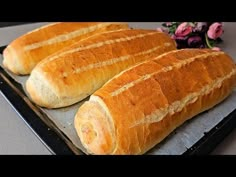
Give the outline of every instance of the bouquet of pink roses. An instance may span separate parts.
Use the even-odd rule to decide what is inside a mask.
[[[217,44],[221,43],[222,39],[220,38],[224,31],[222,22],[166,22],[162,24],[163,28],[158,28],[157,30],[168,33],[175,40],[177,44],[177,48],[179,49],[184,48],[210,48],[216,50],[220,50],[220,48],[214,46]]]

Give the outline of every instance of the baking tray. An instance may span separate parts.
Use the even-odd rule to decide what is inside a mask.
[[[63,133],[59,127],[52,121],[49,118],[42,110],[29,100],[22,87],[21,84],[17,83],[4,69],[5,68],[0,67],[0,89],[2,93],[6,99],[19,115],[32,130],[46,146],[53,154],[76,154],[81,155],[86,154],[78,148],[77,148],[67,135]],[[212,128],[208,131],[204,131],[202,137],[197,139],[195,143],[193,143],[189,146],[183,145],[186,147],[184,152],[183,149],[180,154],[186,155],[201,154],[209,154],[224,138],[226,136],[235,128],[236,121],[236,108],[230,112],[220,121]],[[172,133],[162,142],[153,149],[146,154],[168,154],[165,149],[165,153],[162,153],[163,146],[174,146],[175,137],[177,133],[181,132],[187,126],[192,126],[187,124],[193,120],[189,120],[182,126]],[[0,53],[1,53],[6,46],[2,46],[4,47],[0,47]],[[200,114],[199,117],[205,114],[206,117],[207,112]],[[170,154],[174,154],[171,151]],[[196,117],[195,121],[198,120]],[[157,151],[158,153],[153,152]]]

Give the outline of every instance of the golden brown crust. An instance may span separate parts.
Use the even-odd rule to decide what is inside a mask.
[[[32,31],[18,38],[10,43],[3,53],[4,60],[3,62],[4,66],[14,73],[24,75],[30,73],[37,63],[46,57],[78,41],[86,38],[98,33],[122,29],[127,29],[128,25],[124,23],[106,23],[92,22],[88,23],[82,22],[61,22],[59,23],[55,23],[48,25],[42,27]]]
[[[121,31],[114,31],[96,35],[66,48],[57,53],[52,55],[39,63],[32,72],[31,75],[26,84],[26,88],[34,102],[41,106],[51,108],[55,108],[67,106],[75,103],[90,95],[99,88],[106,82],[121,71],[144,60],[151,59],[165,52],[176,49],[175,43],[167,34],[158,32],[153,30],[123,30]]]
[[[137,65],[119,74],[94,93],[91,97],[89,101],[80,108],[75,118],[76,122],[84,122],[89,123],[95,119],[96,121],[96,114],[90,114],[91,120],[84,116],[86,112],[81,112],[80,109],[85,110],[88,105],[92,109],[96,109],[103,113],[103,117],[109,117],[113,124],[115,133],[111,147],[115,146],[114,151],[105,153],[98,144],[94,148],[92,142],[86,143],[83,133],[77,134],[83,139],[82,143],[88,148],[90,152],[97,154],[143,154],[162,140],[167,136],[177,127],[194,116],[214,106],[228,96],[231,92],[236,83],[236,68],[231,58],[225,53],[211,50],[189,49],[178,50],[167,53],[151,61],[147,61]],[[75,127],[77,131],[84,125],[76,123]],[[90,104],[95,101],[98,105]],[[95,126],[93,131],[98,131]],[[100,113],[99,119],[102,118]]]

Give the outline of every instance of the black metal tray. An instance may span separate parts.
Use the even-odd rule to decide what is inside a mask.
[[[58,129],[55,125],[49,118],[28,99],[23,90],[20,84],[16,82],[6,73],[2,67],[0,67],[0,90],[11,105],[19,115],[25,122],[48,148],[53,154],[84,154],[77,148],[76,148],[66,135]],[[226,117],[212,129],[207,133],[196,143],[193,146],[183,153],[183,155],[187,155],[208,154],[234,129],[236,124],[236,109]],[[0,47],[0,54],[3,51],[6,46],[2,46],[4,47]]]

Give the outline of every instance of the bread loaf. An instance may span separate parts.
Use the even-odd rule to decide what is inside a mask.
[[[158,57],[151,61],[144,62],[124,71],[105,84],[102,88],[98,90],[91,96],[89,101],[85,102],[78,111],[75,117],[75,127],[82,143],[89,152],[93,154],[143,154],[160,142],[172,132],[176,128],[181,125],[187,120],[193,117],[199,113],[211,108],[224,99],[230,94],[236,83],[236,68],[231,58],[223,52],[204,49],[186,49],[171,51]]]
[[[97,23],[71,22],[64,22],[62,23],[53,23],[42,27],[32,31],[18,38],[9,44],[7,48],[4,50],[3,55],[4,58],[3,63],[4,66],[11,71],[16,74],[24,75],[26,74],[30,74],[31,71],[39,61],[61,49],[74,43],[78,41],[86,38],[92,35],[103,32],[120,29],[127,29],[128,25],[124,23]]]
[[[66,48],[57,53],[52,55],[39,63],[33,70],[29,78],[26,83],[26,88],[30,96],[35,103],[43,107],[52,108],[56,108],[68,106],[80,101],[90,95],[103,85],[104,83],[123,70],[137,63],[154,57],[165,52],[176,49],[175,42],[167,34],[155,31],[156,30],[134,30],[123,30],[104,33],[93,36],[88,39],[84,40]]]

